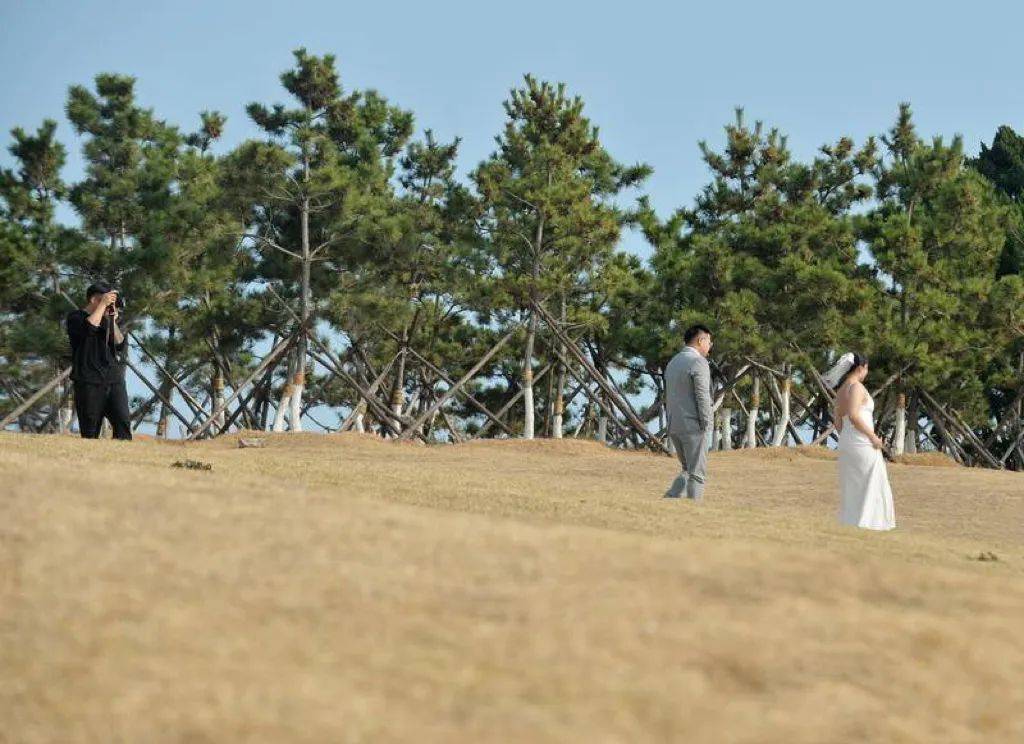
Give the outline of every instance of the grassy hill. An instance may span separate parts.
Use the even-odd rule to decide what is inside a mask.
[[[705,503],[659,499],[677,467],[670,458],[608,450],[588,441],[508,441],[432,447],[390,444],[361,435],[269,435],[264,449],[237,449],[235,436],[196,444],[149,441],[126,443],[0,434],[0,742],[453,741],[923,742],[1024,741],[1024,475],[919,464],[890,466],[900,529],[880,535],[837,526],[836,466],[827,452],[792,449],[714,454]],[[170,467],[186,457],[212,464],[209,472]]]

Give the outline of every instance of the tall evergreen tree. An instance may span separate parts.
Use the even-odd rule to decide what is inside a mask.
[[[598,131],[583,113],[583,99],[568,96],[564,85],[540,82],[528,74],[522,87],[513,90],[504,105],[507,117],[503,133],[496,138],[498,149],[472,173],[484,210],[482,223],[487,245],[499,270],[499,285],[514,307],[529,317],[522,353],[522,385],[525,392],[523,438],[532,439],[535,433],[535,408],[533,384],[533,364],[538,318],[531,305],[571,292],[577,277],[609,259],[618,238],[622,217],[612,200],[625,189],[640,184],[651,171],[646,165],[623,166],[614,160],[600,142]]]
[[[78,283],[67,275],[69,268],[81,260],[84,249],[79,232],[58,223],[55,214],[57,206],[66,198],[67,188],[60,175],[66,158],[65,147],[55,140],[56,122],[47,119],[33,135],[17,127],[11,133],[14,141],[8,149],[16,162],[16,169],[0,169],[0,306],[3,322],[0,326],[0,395],[9,401],[18,399],[21,390],[32,391],[54,375],[66,356],[66,341],[59,322],[68,309],[65,297],[67,289],[74,293]],[[63,428],[70,423],[66,416],[58,421]]]
[[[947,144],[940,137],[927,144],[916,134],[909,105],[901,105],[897,121],[883,140],[887,155],[873,171],[879,205],[859,220],[858,234],[870,251],[887,286],[875,313],[880,320],[880,346],[896,368],[913,365],[905,377],[906,385],[931,391],[941,402],[967,410],[976,418],[984,411],[981,371],[999,346],[986,319],[996,273],[996,266],[1005,241],[1006,209],[999,204],[992,186],[974,170],[966,167],[960,137]]]
[[[86,177],[71,189],[70,199],[81,218],[83,229],[89,237],[107,248],[103,251],[97,246],[88,263],[78,268],[82,274],[115,282],[132,300],[134,315],[143,314],[159,288],[165,255],[157,245],[153,255],[139,244],[139,236],[161,218],[172,199],[181,136],[175,128],[156,118],[151,110],[138,107],[135,98],[135,78],[121,75],[101,74],[95,77],[95,93],[77,85],[70,88],[66,112],[77,134],[84,137],[83,153],[86,161]]]
[[[359,244],[364,221],[383,210],[391,196],[389,180],[393,162],[412,132],[412,115],[393,106],[375,91],[342,92],[332,55],[314,56],[301,49],[295,51],[296,66],[281,75],[282,86],[296,99],[298,106],[248,104],[248,116],[269,136],[265,142],[248,141],[233,153],[231,165],[236,174],[234,182],[246,211],[245,220],[261,254],[261,274],[287,282],[298,299],[298,315],[307,326],[315,316],[314,290],[321,296],[332,289],[349,266],[354,245]],[[292,430],[301,430],[302,397],[305,381],[307,341],[303,333],[292,360],[292,374],[275,421],[275,429],[283,429],[285,406],[289,407]]]

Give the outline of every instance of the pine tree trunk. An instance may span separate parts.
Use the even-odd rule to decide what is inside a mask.
[[[70,433],[74,416],[73,397],[73,387],[71,382],[67,380],[62,387],[62,391],[59,415],[59,432],[63,434]]]
[[[721,421],[723,411],[720,409],[713,412],[712,438],[711,451],[718,451],[721,447],[721,430],[722,426]]]
[[[405,405],[405,392],[408,349],[411,336],[415,331],[420,314],[420,307],[417,307],[410,323],[403,326],[394,379],[390,396],[390,405],[392,412],[399,416],[403,414],[403,409]],[[393,423],[397,434],[401,434],[401,425],[397,421]]]
[[[284,432],[286,429],[285,423],[287,410],[288,411],[292,394],[295,365],[295,352],[293,352],[289,359],[286,381],[276,408],[274,420],[272,427],[273,432]]]
[[[405,404],[404,394],[405,378],[406,354],[404,348],[399,353],[394,382],[392,387],[391,396],[391,411],[400,417],[403,413],[403,409]],[[395,426],[400,429],[401,425],[395,421]]]
[[[918,396],[912,393],[907,411],[907,421],[904,445],[904,452],[907,454],[916,454],[918,450],[917,448],[918,434],[918,420],[919,416],[918,407]]]
[[[524,352],[522,376],[523,384],[524,417],[523,438],[531,441],[535,435],[535,406],[533,390],[533,355],[535,338],[538,325],[537,311],[531,306],[529,311],[530,316]],[[542,251],[545,222],[543,215],[539,213],[533,245],[532,284],[529,291],[532,303],[539,302],[537,296],[540,271],[540,256]]]
[[[588,397],[585,406],[579,422],[573,433],[573,438],[578,438],[585,427],[591,416],[592,403]]]
[[[311,302],[311,272],[312,258],[310,244],[310,231],[309,227],[310,205],[308,195],[304,195],[300,207],[301,271],[300,316],[302,324],[296,350],[296,359],[295,374],[292,382],[290,423],[291,431],[302,432],[301,412],[302,408],[302,398],[306,376],[307,338],[307,331],[310,327],[309,320],[312,311]],[[308,184],[310,167],[308,156],[304,151],[303,156],[303,182]]]
[[[564,390],[566,378],[566,371],[563,364],[559,361],[557,379],[555,386],[553,409],[553,417],[551,431],[551,436],[556,439],[563,438],[564,400]],[[567,316],[567,309],[565,295],[561,295],[561,310],[560,319],[564,326]],[[566,351],[559,340],[559,347],[561,351],[561,358],[564,358]]]
[[[781,396],[781,407],[772,442],[772,447],[778,447],[782,446],[786,438],[790,416],[791,378],[787,375],[782,385]]]
[[[211,383],[211,406],[213,411],[221,409],[224,403],[224,380],[223,373],[219,365],[215,364],[215,373]],[[223,427],[225,420],[225,414],[223,411],[215,418],[213,426],[218,431]]]
[[[895,427],[893,442],[894,448],[893,454],[900,457],[904,454],[906,442],[905,443],[907,429],[906,424],[906,397],[904,393],[900,392],[897,397]]]
[[[756,374],[753,375],[753,386],[751,398],[751,405],[748,414],[745,441],[744,447],[748,448],[756,448],[757,444],[756,431],[756,425],[760,400],[760,377]]]
[[[533,440],[535,432],[535,409],[533,389],[533,355],[536,331],[538,322],[536,312],[531,309],[523,358],[522,376],[524,411],[523,439]]]
[[[294,432],[299,432],[303,431],[301,419],[302,411],[302,397],[305,385],[305,371],[303,369],[296,372],[293,380],[292,393],[289,400],[289,420],[290,430]],[[303,360],[299,365],[305,367]]]
[[[721,450],[728,451],[732,449],[732,408],[722,407],[721,436]]]
[[[353,427],[358,433],[365,433],[366,430],[365,425],[366,402],[361,399],[356,406],[356,414],[354,418]]]
[[[608,420],[607,414],[601,409],[598,414],[595,440],[603,444],[607,444]],[[604,395],[599,390],[598,395]]]

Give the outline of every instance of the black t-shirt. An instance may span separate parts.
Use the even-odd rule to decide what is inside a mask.
[[[126,338],[120,345],[116,344],[113,336],[110,317],[104,316],[100,326],[93,326],[88,320],[89,314],[82,310],[75,310],[67,316],[66,325],[70,340],[72,352],[72,379],[77,382],[96,384],[110,384],[124,381],[124,371],[123,354],[126,347]],[[123,323],[117,322],[123,334]]]

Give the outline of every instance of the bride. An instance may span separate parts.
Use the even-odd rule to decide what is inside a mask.
[[[895,528],[894,504],[882,450],[884,443],[875,433],[873,427],[874,401],[863,384],[869,370],[868,358],[852,353],[846,353],[824,377],[826,382],[837,390],[834,419],[839,434],[838,457],[841,500],[839,519],[844,524],[872,530],[890,530]]]

